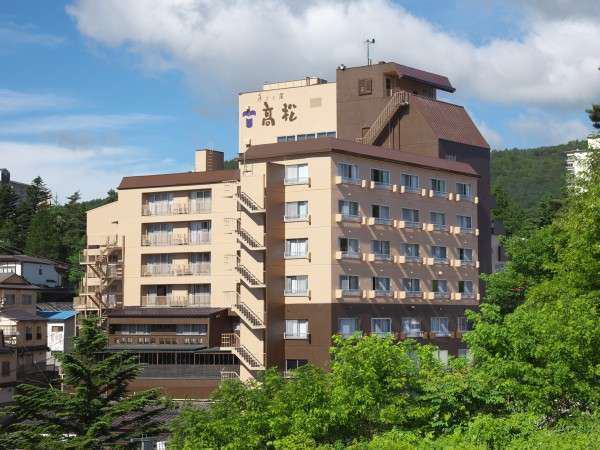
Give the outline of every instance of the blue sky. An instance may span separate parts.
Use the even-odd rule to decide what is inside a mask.
[[[375,59],[392,60],[448,75],[459,90],[447,100],[465,105],[493,148],[547,145],[584,137],[590,128],[583,109],[600,98],[599,12],[593,1],[539,0],[526,1],[462,0],[451,2],[408,0],[394,2],[378,0],[286,2],[268,0],[213,2],[206,0],[46,0],[3,0],[0,6],[0,166],[10,168],[14,179],[26,181],[39,173],[61,199],[77,189],[88,199],[115,186],[122,175],[190,170],[195,148],[208,146],[225,151],[232,158],[237,150],[237,92],[256,89],[262,81],[297,78],[312,74],[333,80],[337,64],[362,65],[364,58],[363,38],[369,35],[376,37]]]

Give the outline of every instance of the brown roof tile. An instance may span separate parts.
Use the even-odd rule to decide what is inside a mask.
[[[464,108],[460,106],[416,95],[410,95],[410,106],[415,108],[420,111],[431,128],[438,138],[449,141],[489,149],[489,145],[479,131]]]
[[[447,92],[454,92],[455,88],[451,84],[448,78],[444,76],[395,63],[391,63],[394,67],[397,73],[400,78],[408,78],[416,80]]]
[[[469,165],[465,163],[437,158],[432,158],[385,147],[366,145],[352,141],[333,138],[321,138],[302,141],[275,143],[252,146],[245,153],[246,161],[288,157],[286,156],[312,155],[332,153],[340,153],[355,156],[387,161],[425,168],[440,170],[473,176],[478,176],[474,169]]]
[[[180,186],[218,183],[233,180],[239,180],[239,170],[234,169],[228,170],[220,170],[201,172],[190,172],[154,175],[136,176],[124,177],[117,189],[121,190],[126,189],[132,189],[158,187]]]

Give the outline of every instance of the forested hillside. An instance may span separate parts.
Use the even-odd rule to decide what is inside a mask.
[[[565,153],[577,149],[584,149],[588,147],[586,141],[572,141],[565,144],[554,146],[523,149],[492,150],[491,159],[492,190],[501,189],[506,193],[520,206],[528,212],[537,207],[540,201],[545,198],[551,198],[558,199],[564,196],[563,189],[565,185]]]

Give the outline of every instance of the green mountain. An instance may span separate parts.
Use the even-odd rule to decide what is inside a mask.
[[[565,153],[577,149],[587,149],[586,141],[581,140],[555,146],[521,149],[494,150],[491,154],[491,170],[492,190],[499,188],[505,192],[520,206],[527,212],[535,209],[544,198],[560,199],[564,196],[565,178]]]

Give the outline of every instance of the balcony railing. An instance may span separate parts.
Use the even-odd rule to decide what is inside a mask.
[[[169,234],[153,235],[147,234],[142,236],[142,246],[161,246],[184,245],[190,245],[207,244],[211,242],[211,233],[208,231],[204,232],[196,232],[188,234]]]
[[[436,197],[444,198],[448,197],[448,193],[443,191],[441,191],[433,190],[433,195]]]
[[[380,225],[388,225],[388,226],[393,224],[393,219],[389,218],[386,218],[374,217],[374,223]]]
[[[422,258],[418,255],[405,255],[405,262],[416,263],[420,263],[422,260]]]
[[[361,294],[361,290],[358,288],[343,288],[341,289],[342,293],[342,296],[358,296]]]
[[[448,231],[448,226],[445,224],[433,223],[432,225],[434,230],[437,231]]]
[[[344,177],[342,175],[341,179],[341,183],[346,184],[360,185],[361,183],[361,179],[358,178]]]
[[[474,299],[476,296],[475,292],[460,292],[460,295],[461,299]]]
[[[285,296],[296,297],[303,297],[308,296],[310,291],[307,289],[286,289],[284,290],[284,294]]]
[[[422,228],[422,223],[420,222],[408,221],[404,221],[404,224],[405,228],[409,228],[418,229]]]
[[[392,260],[392,258],[390,254],[388,253],[375,253],[374,256],[375,260],[382,261],[388,261]]]
[[[287,259],[301,259],[308,258],[309,254],[308,250],[301,252],[303,251],[287,251],[287,249],[284,253],[284,258]]]
[[[201,275],[205,275],[210,274],[211,268],[211,262],[198,262],[200,263],[181,264],[177,265],[173,264],[165,264],[155,265],[151,264],[142,266],[142,276],[178,276]]]
[[[422,296],[422,291],[418,290],[407,290],[405,291],[407,299],[408,298],[421,298]]]
[[[307,340],[310,338],[310,334],[311,333],[308,332],[304,333],[296,333],[292,334],[284,333],[284,339],[289,340]]]
[[[447,291],[437,291],[439,292],[434,292],[434,299],[449,299],[450,297],[450,293]]]
[[[109,335],[109,346],[114,345],[208,345],[208,335],[192,334],[158,333],[150,333],[152,334],[136,335],[114,334]]]
[[[284,180],[284,184],[287,185],[300,185],[309,184],[310,182],[310,177],[298,177],[296,178],[285,178]]]
[[[284,222],[298,222],[309,221],[310,217],[311,216],[307,214],[305,215],[284,215]]]
[[[146,295],[141,297],[141,307],[183,307],[206,306],[210,306],[211,293],[198,293],[196,294],[190,294],[187,296],[160,296]]]
[[[404,192],[409,193],[419,193],[421,192],[421,188],[418,186],[404,186]]]
[[[211,212],[211,202],[198,203],[196,202],[190,202],[186,203],[174,203],[163,205],[144,204],[142,207],[142,216],[162,216],[199,213],[207,213]]]
[[[352,251],[348,250],[350,251],[341,251],[341,256],[342,258],[353,259],[357,259],[361,257],[360,252],[356,251]]]

